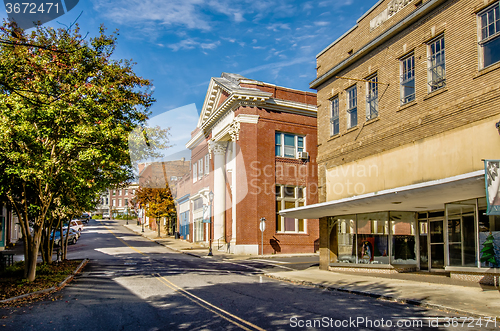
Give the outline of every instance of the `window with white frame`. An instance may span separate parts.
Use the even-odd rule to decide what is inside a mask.
[[[124,199],[124,206],[127,207],[128,205],[128,199]]]
[[[400,80],[400,84],[401,104],[405,104],[414,100],[415,98],[415,64],[414,55],[413,53],[400,60],[400,69],[401,75]]]
[[[347,128],[351,128],[357,126],[357,86],[355,85],[346,90],[346,94],[347,100],[346,99],[347,111]]]
[[[209,174],[210,170],[210,163],[209,154],[206,154],[205,157],[205,174]]]
[[[481,55],[480,62],[480,66],[483,68],[500,61],[500,24],[499,1],[482,11],[478,15],[480,31],[479,38],[480,53]]]
[[[441,88],[446,85],[445,58],[445,45],[444,36],[441,36],[436,39],[428,43],[428,78],[429,92],[431,92]]]
[[[203,158],[200,158],[198,161],[198,179],[202,179],[204,171],[203,164]]]
[[[118,199],[118,207],[121,207],[122,205],[122,199]]]
[[[112,199],[112,206],[115,207],[116,205],[116,199]]]
[[[128,195],[128,189],[125,189],[125,191],[124,195]]]
[[[331,136],[339,134],[339,100],[338,96],[336,96],[330,100],[331,102]]]
[[[196,161],[194,164],[193,162],[193,183],[197,181],[198,176],[197,175],[198,170],[197,169],[197,165],[198,165]]]
[[[370,120],[378,117],[378,78],[377,73],[365,79],[367,80],[366,85],[366,120]]]
[[[279,214],[280,209],[281,210],[305,206],[305,188],[301,187],[286,185],[276,185],[276,232],[287,233],[305,233],[307,232],[305,219],[299,219],[284,217]]]
[[[287,133],[277,132],[275,134],[275,155],[280,157],[295,158],[297,157],[297,153],[304,151],[305,141],[305,137],[300,135],[291,134]]]

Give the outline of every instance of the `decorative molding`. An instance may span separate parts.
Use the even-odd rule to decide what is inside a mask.
[[[217,155],[225,155],[225,154],[227,147],[227,142],[215,141],[213,139],[209,141],[208,147],[210,158],[212,158],[212,154]]]

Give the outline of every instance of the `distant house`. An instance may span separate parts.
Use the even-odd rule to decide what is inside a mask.
[[[317,220],[280,217],[279,211],[286,208],[302,206],[317,203],[317,174],[316,160],[317,148],[316,125],[316,94],[282,87],[246,78],[236,74],[224,73],[219,77],[213,77],[210,82],[197,126],[192,133],[190,141],[185,146],[191,150],[191,174],[177,183],[178,218],[182,236],[189,241],[207,243],[213,242],[213,248],[239,254],[259,254],[261,242],[260,219],[265,219],[264,243],[263,248],[264,254],[283,253],[314,252],[319,233]]]

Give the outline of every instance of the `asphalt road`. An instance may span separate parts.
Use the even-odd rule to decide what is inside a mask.
[[[209,330],[289,330],[304,329],[308,326],[318,329],[365,330],[414,330],[479,329],[478,325],[465,323],[463,329],[460,325],[454,327],[451,319],[454,315],[439,311],[385,301],[363,296],[296,285],[269,279],[263,275],[263,271],[281,266],[309,264],[315,261],[288,261],[284,258],[273,261],[238,261],[224,262],[177,253],[133,233],[113,221],[91,222],[85,228],[78,243],[69,247],[69,258],[88,258],[92,260],[70,284],[47,300],[20,307],[0,309],[0,329],[5,330]],[[483,321],[483,329],[497,330],[492,323],[485,329]]]

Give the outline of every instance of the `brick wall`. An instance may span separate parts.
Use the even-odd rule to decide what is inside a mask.
[[[342,77],[362,79],[376,72],[378,76],[379,86],[379,116],[375,120],[365,121],[365,111],[366,83],[350,79],[331,79],[318,87],[318,163],[320,167],[328,168],[376,154],[500,114],[500,64],[496,63],[485,69],[479,69],[478,50],[478,25],[476,13],[496,1],[458,0],[440,1],[441,4],[424,17],[411,24],[403,31],[384,42],[338,73]],[[359,49],[371,39],[414,10],[415,6],[410,4],[390,20],[370,34],[368,23],[370,18],[377,14],[377,9],[361,21],[356,29],[318,58],[318,63],[322,65],[318,71],[318,75],[335,66],[344,58],[343,54],[347,48]],[[429,94],[427,80],[427,42],[440,34],[444,35],[446,48],[446,87]],[[414,51],[415,61],[415,85],[416,97],[414,101],[404,105],[400,104],[400,57]],[[358,91],[358,126],[347,130],[346,97],[345,90],[356,83]],[[330,136],[331,97],[339,95],[340,107],[340,135]],[[324,182],[324,171],[320,171],[320,183]],[[325,201],[326,197],[322,193],[319,201]],[[387,5],[387,1],[380,4],[381,8]]]

